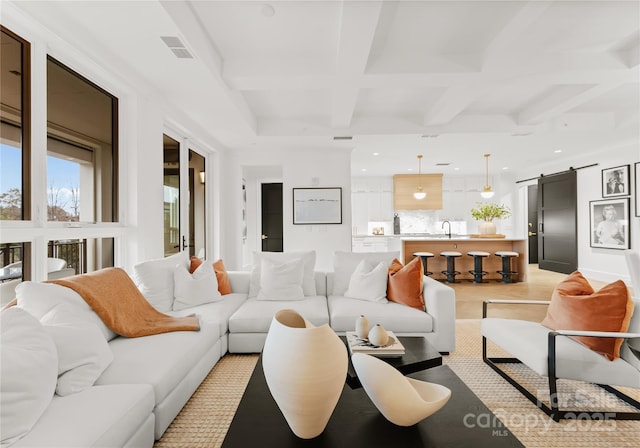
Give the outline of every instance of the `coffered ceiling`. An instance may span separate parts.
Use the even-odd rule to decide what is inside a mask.
[[[302,1],[149,1],[28,1],[15,4],[110,69],[143,88],[142,94],[164,97],[167,106],[191,118],[221,146],[235,151],[283,149],[320,151],[334,148],[351,151],[353,175],[388,175],[417,169],[416,154],[424,154],[424,172],[483,173],[485,153],[491,153],[492,171],[507,169],[522,174],[553,159],[566,160],[567,168],[578,155],[608,153],[623,145],[637,144],[640,159],[640,11],[639,1]],[[192,58],[177,58],[188,53]]]

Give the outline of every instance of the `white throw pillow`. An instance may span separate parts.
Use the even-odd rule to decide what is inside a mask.
[[[256,297],[260,289],[261,282],[260,278],[261,274],[261,268],[262,260],[267,259],[277,263],[281,263],[293,260],[301,260],[304,266],[304,270],[302,287],[305,296],[316,296],[315,273],[316,251],[305,251],[303,252],[254,252],[253,257],[254,261],[251,276],[250,287],[248,297]]]
[[[184,309],[211,302],[222,300],[222,296],[218,290],[218,284],[212,262],[206,260],[191,274],[182,266],[176,266],[173,273],[175,286],[173,309],[175,311]]]
[[[134,266],[134,280],[143,295],[151,305],[159,311],[164,312],[171,311],[174,298],[174,281],[173,272],[176,265],[181,265],[188,269],[189,265],[189,258],[187,252],[180,252],[180,253],[161,259],[151,260],[139,263]]]
[[[82,297],[76,292],[70,288],[56,284],[25,281],[20,284],[16,289],[17,305],[27,311],[38,319],[40,319],[52,309],[60,304],[67,303],[81,311],[88,313],[88,317],[100,330],[106,341],[110,341],[118,335],[107,327],[100,317],[96,314]]]
[[[303,283],[304,267],[303,263],[298,259],[280,263],[264,258],[261,264],[260,288],[257,298],[259,300],[300,300],[304,299]]]
[[[0,443],[4,446],[10,445],[29,432],[51,402],[56,387],[58,359],[55,344],[37,319],[22,308],[12,307],[0,313]]]
[[[79,392],[92,386],[105,369],[113,362],[113,354],[108,344],[97,327],[87,318],[87,314],[75,309],[71,304],[59,304],[50,310],[41,320],[44,329],[51,337],[55,343],[58,355],[58,377],[56,391],[58,395],[63,396]]]
[[[384,261],[388,269],[394,259],[400,257],[399,251],[385,252],[374,252],[354,253],[337,251],[334,255],[334,278],[333,291],[328,291],[328,294],[336,296],[343,296],[348,288],[351,276],[355,269],[362,260],[366,260],[372,263],[377,264]]]
[[[366,260],[361,260],[351,276],[348,288],[344,295],[346,297],[384,303],[388,302],[386,296],[388,273],[388,267],[383,261],[376,264],[370,262]]]

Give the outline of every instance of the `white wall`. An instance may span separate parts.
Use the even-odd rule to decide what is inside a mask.
[[[221,253],[229,269],[238,269],[247,268],[249,263],[247,258],[256,247],[259,231],[255,216],[258,210],[256,189],[260,178],[274,177],[273,167],[280,167],[283,186],[283,219],[284,251],[316,250],[316,270],[327,271],[333,270],[333,255],[335,251],[351,251],[351,197],[350,174],[350,153],[327,149],[312,152],[304,151],[273,151],[266,154],[260,151],[242,151],[225,157],[224,168],[224,175],[222,179],[225,215],[221,230],[225,236]],[[292,188],[297,187],[338,187],[342,188],[343,223],[338,225],[293,225],[293,217]],[[243,252],[242,229],[242,201],[241,190],[243,173],[250,173],[252,177],[247,178],[247,206],[249,215],[247,249]],[[259,167],[271,167],[270,171],[260,171]]]

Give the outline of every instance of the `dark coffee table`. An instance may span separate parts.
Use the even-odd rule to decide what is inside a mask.
[[[425,337],[405,337],[399,336],[398,338],[405,348],[405,354],[400,357],[380,358],[394,367],[402,373],[406,375],[442,365],[442,357],[438,351],[429,343]],[[362,387],[350,360],[351,354],[347,346],[349,357],[349,362],[346,382],[352,388]],[[340,336],[344,343],[347,344],[346,337]]]
[[[352,389],[345,384],[339,401],[323,433],[314,439],[304,440],[294,435],[269,392],[263,372],[261,361],[259,359],[223,443],[222,448],[246,448],[250,447],[289,448],[309,447],[320,448],[358,448],[393,447],[412,448],[435,447],[485,447],[489,448],[523,447],[516,437],[504,426],[466,385],[446,365],[411,374],[413,378],[441,384],[452,390],[452,397],[442,409],[426,419],[411,427],[399,427],[386,420],[372,403],[362,388]]]

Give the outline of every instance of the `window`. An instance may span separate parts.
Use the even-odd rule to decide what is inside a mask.
[[[48,221],[112,222],[118,221],[117,206],[118,202],[117,187],[118,160],[117,141],[117,98],[102,89],[50,57],[47,63],[47,154],[47,177]]]
[[[164,212],[164,254],[167,256],[180,252],[180,143],[167,135],[163,135],[163,150],[164,154],[163,167],[163,194],[164,198],[163,202]]]
[[[0,54],[0,175],[0,220],[30,220],[30,65],[30,49],[29,44],[5,28],[0,26],[0,42],[2,50]]]
[[[113,267],[114,251],[114,238],[90,238],[88,239],[71,239],[49,240],[47,247],[48,262],[55,260],[63,263],[48,263],[48,277],[51,278],[53,273],[63,271],[61,276],[66,276],[86,273],[107,267]]]

